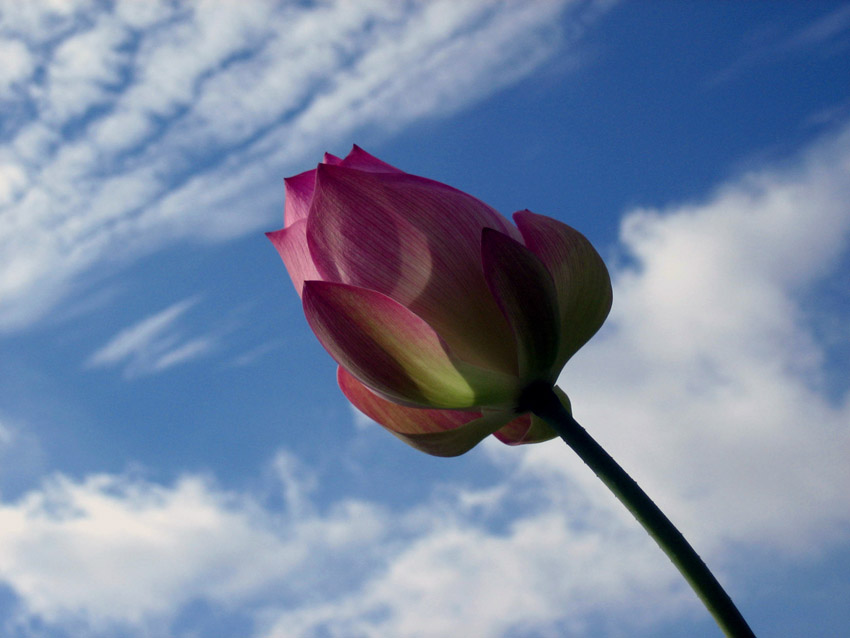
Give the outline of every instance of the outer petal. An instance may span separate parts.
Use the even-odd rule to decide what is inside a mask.
[[[478,368],[458,360],[435,331],[421,318],[388,296],[375,291],[348,285],[321,281],[307,281],[303,290],[303,305],[308,322],[322,344],[337,361],[371,389],[394,401],[421,407],[464,408],[479,406],[507,407],[516,404],[520,390],[517,378]]]
[[[487,283],[506,319],[511,326],[517,342],[519,377],[527,381],[540,379],[553,380],[551,369],[558,353],[559,330],[560,322],[556,292],[552,279],[544,264],[522,244],[493,229],[485,228],[482,234],[482,262]]]
[[[316,169],[312,169],[285,179],[284,227],[287,228],[298,221],[307,218],[315,186]]]
[[[525,244],[546,266],[552,276],[558,296],[561,328],[560,344],[556,367],[560,368],[573,354],[593,336],[602,325],[610,310],[612,299],[611,281],[606,266],[597,252],[583,235],[569,226],[558,221],[526,210],[514,214],[514,219],[525,240]]]
[[[320,165],[317,174],[317,185],[308,220],[307,236],[311,254],[323,279],[345,283],[382,292],[408,307],[428,322],[465,362],[516,374],[516,355],[511,331],[501,314],[485,282],[480,259],[481,230],[488,226],[519,237],[516,230],[494,210],[473,197],[440,183],[403,173],[372,173],[335,166]]]
[[[415,448],[432,455],[445,457],[463,454],[497,429],[512,416],[510,412],[490,412],[485,415],[478,411],[442,410],[406,407],[386,400],[368,389],[343,368],[338,368],[338,382],[345,396],[362,412],[399,438]]]
[[[345,167],[369,172],[384,173],[403,173],[405,172],[373,156],[362,149],[358,145],[353,145],[352,149],[349,153],[339,164]]]
[[[306,233],[307,224],[305,219],[301,219],[290,226],[280,230],[266,233],[283,260],[297,292],[301,297],[304,281],[321,279],[310,256],[307,244]]]
[[[322,163],[326,164],[335,165],[340,165],[343,161],[342,159],[330,153],[324,153]]]
[[[288,227],[307,217],[311,201],[315,187],[316,169],[312,169],[284,179],[285,191],[284,228]],[[342,164],[343,160],[329,153],[324,153],[322,164],[338,165]]]
[[[540,418],[531,414],[525,414],[516,418],[495,432],[494,436],[507,445],[517,445],[543,442],[559,436],[556,432]],[[571,413],[570,401],[566,394],[559,388],[555,386],[554,390],[569,413]]]

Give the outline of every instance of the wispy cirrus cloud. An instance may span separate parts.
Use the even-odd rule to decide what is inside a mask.
[[[826,43],[833,47],[832,52],[838,52],[850,46],[850,7],[845,5],[828,13],[804,27],[789,39],[788,46],[797,47],[810,47]]]
[[[87,367],[105,367],[123,365],[126,378],[156,373],[205,355],[217,347],[216,339],[212,336],[195,337],[190,339],[184,338],[177,325],[179,321],[198,301],[197,296],[176,303],[161,311],[143,319],[121,331],[89,357],[86,363]]]
[[[55,3],[4,2],[0,36],[5,68],[0,72],[0,102],[5,114],[0,130],[0,331],[25,326],[59,301],[96,262],[127,260],[177,240],[219,241],[271,223],[280,205],[280,179],[302,156],[361,127],[377,124],[387,130],[423,116],[448,112],[475,101],[530,73],[540,62],[574,41],[609,2],[574,3],[545,0],[526,2],[378,2],[281,3],[268,1],[180,3],[121,0],[108,4],[80,1]],[[576,26],[567,34],[559,27],[565,11]]]
[[[737,78],[745,72],[790,56],[802,56],[816,51],[818,55],[843,55],[850,46],[850,10],[846,5],[832,10],[790,32],[778,31],[774,28],[766,29],[748,43],[738,59],[725,68],[712,74],[706,82],[710,88]]]

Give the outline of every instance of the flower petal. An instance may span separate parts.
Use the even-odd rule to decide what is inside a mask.
[[[326,164],[335,165],[340,165],[343,161],[342,159],[330,153],[324,152],[322,163]]]
[[[610,311],[612,300],[612,292],[610,278],[604,262],[588,240],[580,233],[562,222],[524,210],[514,214],[514,219],[525,241],[525,245],[544,263],[552,276],[558,296],[561,324],[559,353],[555,365],[559,368],[598,331]]]
[[[281,256],[297,292],[301,297],[304,280],[317,280],[321,278],[310,256],[306,236],[307,223],[305,219],[301,219],[290,226],[280,230],[266,233],[266,235],[271,241]]]
[[[546,266],[525,246],[511,238],[493,229],[485,228],[482,234],[482,262],[487,282],[503,314],[511,326],[517,342],[519,377],[528,381],[542,379],[552,382],[560,370],[551,371],[558,352],[560,318],[558,308],[558,301],[554,284]]]
[[[407,407],[388,401],[371,391],[340,366],[338,370],[338,383],[346,397],[361,412],[413,447],[429,454],[445,457],[463,454],[496,430],[513,415],[509,412],[490,412],[484,415],[479,411],[443,410]]]
[[[402,173],[405,172],[373,156],[362,149],[358,145],[353,145],[352,149],[349,153],[339,164],[345,167],[369,172],[384,173]]]
[[[558,436],[557,432],[553,429],[542,419],[532,414],[525,414],[516,418],[495,432],[494,436],[507,445],[517,445],[543,442]],[[571,414],[571,406],[569,398],[560,388],[554,386],[554,391],[567,411]]]
[[[334,359],[370,388],[391,400],[415,406],[446,408],[465,408],[484,405],[499,407],[515,405],[519,395],[518,378],[479,368],[458,360],[431,326],[407,308],[382,293],[350,285],[320,281],[306,281],[303,290],[303,305],[308,322],[322,344]]]
[[[316,169],[312,169],[285,179],[284,227],[287,228],[300,220],[307,218],[315,186],[316,174]]]
[[[317,170],[317,184],[308,220],[307,236],[311,254],[323,280],[345,283],[382,292],[408,307],[431,325],[463,360],[469,363],[516,374],[516,354],[511,331],[501,314],[485,282],[480,257],[481,230],[487,226],[519,237],[518,231],[495,211],[479,200],[443,184],[403,173],[372,173],[336,166],[320,165]]]

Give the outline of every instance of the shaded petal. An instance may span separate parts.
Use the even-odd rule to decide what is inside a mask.
[[[557,433],[540,418],[531,414],[527,414],[516,418],[495,432],[494,436],[503,443],[510,445],[519,445],[543,442],[558,437]]]
[[[373,156],[362,149],[358,145],[353,145],[352,149],[344,159],[337,163],[345,167],[369,172],[384,173],[403,173],[405,172]]]
[[[301,219],[289,227],[276,231],[265,233],[271,241],[281,256],[297,292],[301,297],[304,280],[317,280],[321,278],[310,256],[306,236],[307,223],[305,219]]]
[[[343,368],[338,367],[338,382],[344,394],[357,409],[405,442],[417,449],[432,455],[445,457],[463,454],[497,429],[513,415],[509,412],[490,412],[485,415],[478,411],[443,410],[407,407],[388,401],[371,391]]]
[[[316,169],[312,169],[285,179],[284,227],[286,228],[307,217],[315,186],[316,176]]]
[[[487,282],[503,314],[512,328],[517,343],[519,376],[527,381],[541,379],[554,381],[552,367],[558,353],[558,346],[560,321],[557,296],[554,284],[546,267],[528,248],[511,238],[493,229],[485,228],[482,234],[482,262]]]
[[[307,236],[311,254],[323,280],[341,282],[382,292],[408,307],[432,326],[461,358],[469,363],[516,374],[516,353],[511,332],[485,282],[480,257],[481,230],[487,226],[519,237],[518,231],[495,211],[479,200],[443,184],[403,173],[373,173],[322,164],[318,168],[316,189],[308,220]]]
[[[335,360],[371,389],[391,400],[422,407],[461,408],[486,405],[501,407],[515,405],[519,395],[518,378],[479,368],[458,360],[435,331],[421,318],[388,296],[375,291],[344,284],[308,280],[303,287],[303,305],[308,322],[322,344]]]
[[[514,219],[529,249],[540,258],[551,274],[557,291],[561,324],[559,354],[556,362],[558,369],[599,330],[610,310],[612,301],[611,283],[607,268],[598,253],[583,235],[564,223],[526,210],[514,214]]]
[[[535,415],[525,414],[516,418],[495,432],[494,436],[507,445],[518,445],[543,442],[557,437],[558,433],[543,420]],[[571,406],[569,398],[559,387],[553,387],[554,391],[567,411],[571,414]]]

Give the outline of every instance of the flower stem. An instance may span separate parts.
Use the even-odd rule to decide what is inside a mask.
[[[724,632],[729,638],[755,638],[754,634],[733,602],[703,561],[679,531],[639,486],[566,410],[551,387],[541,385],[528,388],[523,399],[524,407],[548,423],[610,489],[635,517],[663,550],[685,578]]]

